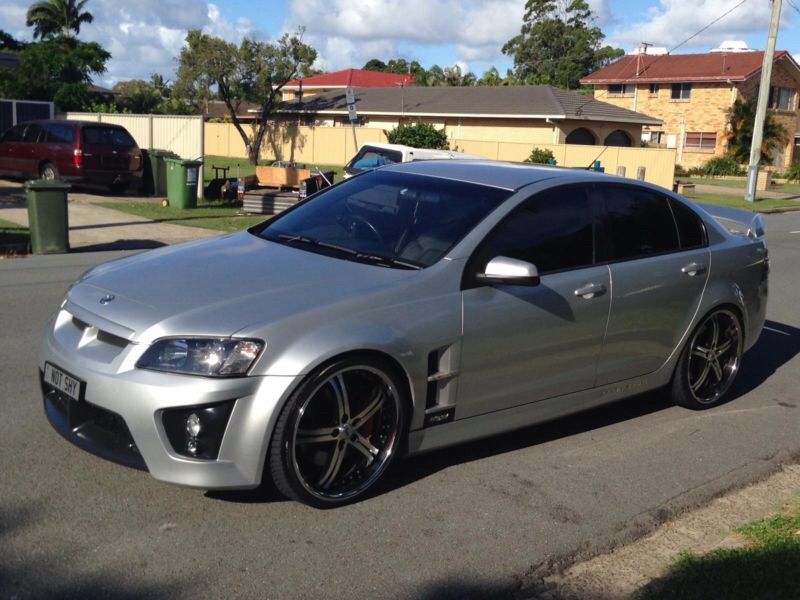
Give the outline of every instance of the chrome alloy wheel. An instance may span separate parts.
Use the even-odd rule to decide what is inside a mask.
[[[357,495],[371,485],[382,473],[388,464],[400,438],[400,397],[392,382],[382,371],[365,365],[342,368],[331,374],[314,389],[300,408],[291,439],[295,475],[310,494],[322,500],[343,500]]]
[[[727,391],[735,378],[740,364],[743,342],[740,320],[731,311],[722,309],[710,314],[696,331],[690,345],[691,350],[687,372],[689,388],[695,400],[702,404],[712,404],[719,400]]]

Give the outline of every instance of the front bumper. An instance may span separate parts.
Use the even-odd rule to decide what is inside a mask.
[[[44,408],[50,422],[59,433],[73,443],[106,459],[146,470],[156,479],[174,484],[205,489],[243,489],[255,487],[260,483],[269,439],[283,399],[292,387],[295,377],[250,377],[219,379],[163,373],[134,368],[135,363],[148,345],[131,343],[93,327],[91,314],[81,310],[81,320],[63,308],[48,324],[40,351],[39,366],[41,372],[47,361],[85,382],[84,398],[79,402],[70,400],[42,381]],[[233,407],[215,460],[199,460],[180,455],[172,446],[165,431],[162,417],[165,410],[183,407],[200,407],[233,400]]]

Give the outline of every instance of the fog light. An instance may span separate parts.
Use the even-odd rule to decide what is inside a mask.
[[[198,436],[201,430],[201,423],[200,419],[196,413],[191,413],[186,421],[186,429],[190,436],[194,437]]]
[[[197,443],[196,438],[192,437],[187,441],[187,442],[186,446],[189,453],[193,454],[193,455],[197,453]]]

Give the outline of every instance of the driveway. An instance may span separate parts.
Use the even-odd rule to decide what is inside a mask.
[[[70,446],[51,429],[43,416],[36,377],[36,346],[42,327],[71,282],[90,265],[120,255],[105,253],[37,257],[0,261],[3,342],[0,355],[0,597],[143,597],[366,598],[449,598],[498,597],[521,593],[536,579],[537,568],[553,560],[591,554],[636,537],[681,510],[706,502],[721,491],[756,480],[800,455],[800,313],[797,309],[800,275],[800,213],[767,216],[773,269],[768,325],[756,347],[748,353],[731,402],[708,411],[694,412],[668,405],[660,394],[648,394],[581,415],[397,463],[373,497],[342,509],[321,511],[283,500],[268,486],[254,492],[208,493],[155,483],[147,474],[111,464]]]
[[[137,200],[160,202],[160,199],[145,199],[129,196],[120,197],[101,195],[80,188],[68,195],[69,242],[73,251],[87,251],[155,248],[164,245],[219,235],[220,232],[194,227],[155,222],[144,218],[100,206],[95,203]],[[28,220],[24,189],[20,183],[0,179],[0,219],[27,226]]]

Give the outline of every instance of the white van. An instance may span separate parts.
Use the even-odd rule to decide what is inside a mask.
[[[486,159],[484,157],[448,150],[421,149],[403,145],[376,142],[363,145],[352,159],[344,167],[344,179],[348,178],[359,173],[389,164],[419,160],[444,159]]]

